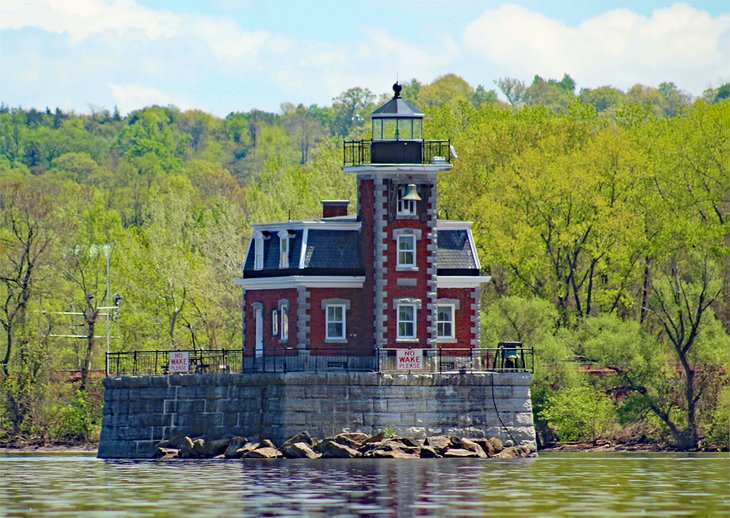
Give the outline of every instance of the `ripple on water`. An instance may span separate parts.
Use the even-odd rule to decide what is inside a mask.
[[[230,461],[183,461],[167,462],[101,461],[90,457],[46,456],[0,456],[0,515],[69,515],[85,513],[119,516],[155,516],[173,514],[204,516],[412,516],[416,515],[469,516],[497,515],[504,516],[730,516],[730,457],[726,454],[695,456],[664,454],[604,455],[570,453],[545,455],[537,459],[496,462],[470,459],[404,460]]]

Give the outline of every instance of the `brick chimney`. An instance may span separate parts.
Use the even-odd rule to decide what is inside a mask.
[[[323,200],[321,201],[323,208],[323,218],[336,217],[343,216],[347,216],[348,210],[349,200]]]

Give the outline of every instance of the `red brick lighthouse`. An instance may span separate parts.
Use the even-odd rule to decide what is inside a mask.
[[[490,277],[482,276],[469,222],[442,220],[437,218],[437,175],[450,170],[453,151],[448,141],[422,139],[423,114],[400,97],[401,85],[393,85],[394,97],[372,113],[372,140],[345,141],[343,173],[357,175],[357,213],[348,215],[348,201],[324,201],[321,219],[256,224],[243,269],[243,278],[236,282],[243,287],[244,367],[260,370],[289,368],[306,369],[391,370],[407,359],[412,369],[444,369],[476,357],[471,353],[480,347],[480,288]]]

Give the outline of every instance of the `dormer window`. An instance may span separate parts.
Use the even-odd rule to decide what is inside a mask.
[[[278,233],[279,241],[279,269],[285,269],[289,268],[290,241],[291,235],[285,230],[283,230]]]
[[[254,255],[254,270],[262,270],[264,265],[264,237],[262,233],[258,231],[254,233],[254,248],[255,246]]]

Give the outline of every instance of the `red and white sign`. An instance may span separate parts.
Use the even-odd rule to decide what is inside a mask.
[[[423,349],[397,349],[396,364],[397,362],[397,370],[418,370],[424,368],[423,361]]]
[[[169,353],[169,373],[187,373],[189,370],[189,352],[185,351],[177,351]]]

